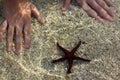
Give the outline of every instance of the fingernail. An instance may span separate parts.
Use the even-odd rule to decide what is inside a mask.
[[[112,16],[115,17],[116,15],[117,14],[113,13]]]
[[[113,18],[109,16],[105,16],[107,17],[105,18],[111,22],[113,21]]]
[[[16,55],[18,55],[23,51],[21,50],[20,50],[16,49],[15,52]]]
[[[31,44],[31,42],[32,41],[28,40],[24,42],[24,48],[29,49]]]
[[[101,18],[99,17],[97,18],[98,22],[103,22],[105,21]]]
[[[112,4],[112,7],[115,7],[115,4]]]
[[[39,23],[44,24],[46,22],[41,18],[39,16],[38,21]]]
[[[113,11],[110,15],[111,17],[115,17],[115,13]]]
[[[103,19],[99,19],[101,23],[102,22],[103,24],[104,20]]]
[[[11,52],[12,50],[13,45],[12,47],[12,45],[8,45],[6,46],[7,52]]]
[[[67,9],[63,7],[62,6],[62,11],[66,11]]]
[[[27,49],[31,48],[30,47],[30,45],[25,45],[24,47]]]
[[[111,18],[108,20],[111,22],[113,22],[113,19]]]

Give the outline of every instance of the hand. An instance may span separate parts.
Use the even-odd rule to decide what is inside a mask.
[[[31,14],[32,14],[36,17],[39,22],[43,24],[44,22],[40,15],[40,14],[36,7],[32,3],[28,2],[26,2],[23,6],[21,3],[21,6],[13,8],[14,7],[13,3],[12,5],[4,5],[4,13],[5,19],[0,26],[0,41],[1,43],[4,34],[6,31],[6,48],[8,52],[11,52],[13,49],[13,42],[15,45],[15,53],[18,54],[22,51],[23,42],[24,42],[24,46],[25,48],[29,48],[30,46],[30,37],[31,21]]]
[[[101,22],[105,21],[103,19],[110,21],[110,22],[113,21],[113,16],[114,18],[115,14],[112,9],[112,7],[115,5],[111,2],[109,1],[111,0],[77,0],[77,2],[87,13],[89,15],[99,21]],[[64,11],[68,9],[71,2],[71,0],[65,0],[65,2],[62,9]]]

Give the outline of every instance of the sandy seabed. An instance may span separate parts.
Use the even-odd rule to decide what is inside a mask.
[[[32,19],[31,29],[32,27],[31,36],[31,42],[32,40],[31,48],[27,50],[25,48],[22,53],[22,54],[18,56],[13,53],[8,54],[6,51],[5,46],[6,43],[5,38],[1,44],[0,42],[0,80],[119,80],[120,78],[120,8],[119,3],[120,5],[120,0],[112,0],[116,5],[115,9],[116,11],[116,16],[114,22],[111,23],[106,21],[102,24],[103,23],[99,23],[92,18],[88,17],[88,16],[79,6],[71,5],[69,10],[63,13],[61,12],[60,8],[62,5],[63,0],[31,0],[38,8],[42,14],[46,22],[46,24],[42,25],[38,23],[36,19]],[[80,61],[75,61],[72,70],[72,74],[68,75],[66,75],[67,66],[66,63],[67,62],[55,64],[51,64],[51,60],[56,59],[62,56],[64,54],[57,48],[56,44],[57,42],[64,47],[69,50],[70,50],[77,44],[79,40],[83,40],[88,44],[82,44],[81,46],[76,53],[76,55],[93,60],[89,63],[87,63]],[[0,16],[0,23],[3,19],[2,16],[1,18]]]

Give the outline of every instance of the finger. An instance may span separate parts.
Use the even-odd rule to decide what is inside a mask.
[[[13,47],[13,41],[14,29],[14,25],[13,24],[9,24],[7,35],[7,36],[6,40],[7,38],[6,42],[7,40],[6,44],[6,48],[8,52],[11,52]]]
[[[108,8],[108,5],[102,0],[96,0],[96,1],[103,9],[107,11],[108,14],[112,17],[116,16],[115,15],[115,14],[109,6]]]
[[[41,22],[39,23],[44,24],[45,23],[40,13],[36,7],[34,7],[36,6],[32,4],[30,5],[31,9],[31,13],[37,18],[38,22]]]
[[[97,11],[98,14],[103,18],[109,21],[113,21],[112,17],[101,7],[95,2],[97,1],[89,0],[88,0],[88,4],[96,11]]]
[[[86,2],[79,2],[79,5],[81,5],[83,9],[87,12],[87,14],[94,18],[100,22],[103,22],[103,19],[99,17],[97,13],[90,7],[88,5]]]
[[[25,16],[24,19],[25,24],[24,27],[24,31],[23,29],[24,33],[24,46],[25,48],[29,48],[31,43],[30,38],[31,25],[31,17],[29,16]]]
[[[64,4],[62,8],[62,11],[66,11],[69,7],[71,2],[71,0],[65,0]]]
[[[23,25],[21,24],[17,24],[15,30],[16,30],[15,33],[16,31],[15,36],[15,53],[17,54],[21,53],[22,49],[22,33]]]
[[[104,0],[108,6],[113,7],[114,7],[114,4],[109,0]]]
[[[4,20],[0,26],[0,43],[2,41],[4,33],[5,33],[7,26],[7,20],[5,20],[5,22]]]

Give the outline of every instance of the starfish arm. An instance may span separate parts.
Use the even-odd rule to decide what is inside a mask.
[[[65,54],[66,55],[70,54],[69,53],[69,51],[65,49],[61,46],[60,46],[58,42],[57,45]]]
[[[67,58],[65,57],[61,58],[60,58],[56,60],[53,60],[52,63],[61,62],[65,60]]]
[[[76,60],[80,60],[90,62],[91,60],[78,57],[79,56],[74,56],[73,59]]]
[[[73,60],[68,60],[69,68],[68,66],[67,74],[71,73],[71,69],[73,64]]]
[[[70,5],[71,1],[72,0],[65,0],[62,10],[65,11],[67,10]]]
[[[81,45],[81,41],[80,40],[76,47],[72,49],[71,53],[73,53],[74,55],[75,52],[79,47]]]

